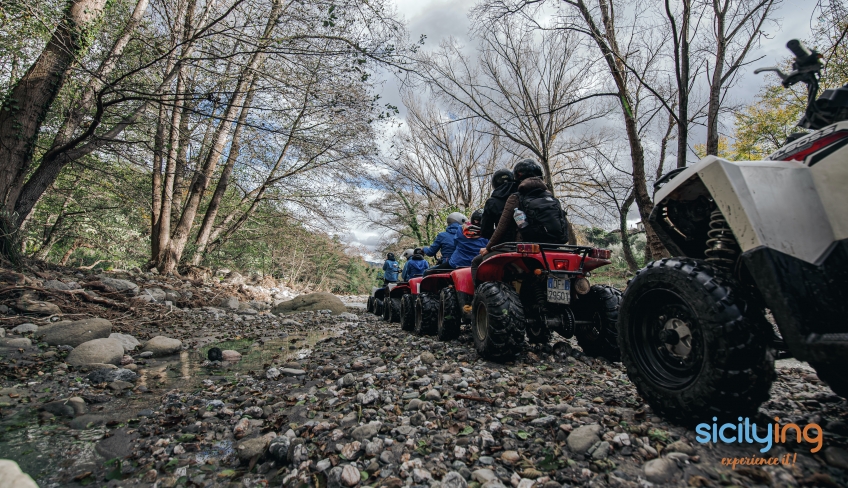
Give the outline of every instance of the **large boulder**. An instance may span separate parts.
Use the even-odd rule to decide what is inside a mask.
[[[337,297],[330,293],[313,293],[311,294],[301,295],[291,300],[282,302],[274,306],[272,310],[273,314],[282,315],[307,311],[330,310],[334,316],[346,312],[346,308],[343,302]]]
[[[96,363],[101,363],[119,365],[124,353],[123,345],[118,340],[107,338],[101,338],[89,341],[79,345],[68,354],[66,361],[70,366],[81,366]]]
[[[0,487],[29,488],[38,488],[38,486],[29,475],[23,473],[17,463],[13,461],[5,459],[0,459]]]
[[[99,318],[93,318],[74,321],[63,321],[43,326],[40,327],[36,333],[43,341],[52,346],[67,345],[74,347],[92,340],[102,338],[108,338],[111,332],[112,326],[111,322],[105,319]]]
[[[145,343],[143,350],[143,352],[152,352],[154,356],[163,356],[173,354],[179,352],[182,345],[180,340],[166,337],[164,336],[156,336]]]

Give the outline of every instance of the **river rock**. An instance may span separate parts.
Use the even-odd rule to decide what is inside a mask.
[[[25,323],[17,326],[11,329],[11,331],[17,334],[22,334],[36,332],[38,329],[38,325],[31,323]]]
[[[139,288],[137,284],[127,280],[112,278],[102,274],[98,276],[99,280],[105,285],[114,289],[120,292],[124,292],[134,296],[138,294]]]
[[[156,336],[145,343],[143,350],[145,352],[152,352],[154,356],[166,356],[180,351],[182,344],[180,340],[166,337],[164,336]]]
[[[237,297],[232,296],[228,296],[220,299],[218,303],[223,308],[231,310],[238,310],[240,306],[240,303]]]
[[[48,280],[43,283],[43,288],[55,290],[64,291],[72,290],[73,288],[67,284],[58,280]]]
[[[91,372],[87,375],[87,379],[93,384],[110,383],[115,381],[134,382],[139,377],[136,373],[127,369],[120,368],[118,369],[98,369]]]
[[[166,298],[166,293],[161,288],[155,287],[153,288],[147,288],[143,290],[142,294],[150,296],[153,300],[157,302],[163,302]]]
[[[259,437],[241,441],[237,446],[237,451],[239,459],[243,461],[247,461],[264,453],[268,443],[269,439],[265,437]]]
[[[222,350],[221,353],[223,361],[241,361],[242,354],[234,350]]]
[[[567,438],[567,445],[571,451],[578,454],[582,454],[588,451],[596,442],[600,441],[599,435],[602,429],[599,424],[590,424],[581,426],[574,430]]]
[[[110,321],[100,318],[94,318],[74,321],[63,321],[43,326],[39,328],[37,334],[43,341],[52,346],[67,345],[76,347],[84,343],[95,339],[106,338],[110,336],[112,325]]]
[[[342,484],[349,487],[355,486],[357,484],[361,481],[361,476],[359,470],[355,466],[348,464],[343,467],[342,470],[340,479]]]
[[[291,300],[278,303],[270,310],[277,315],[282,315],[300,312],[309,311],[330,310],[333,315],[338,315],[346,312],[346,308],[343,302],[337,297],[330,293],[310,293],[312,294],[301,295]]]
[[[355,439],[362,441],[369,440],[377,434],[382,426],[382,423],[377,421],[373,421],[368,424],[360,426],[353,430],[350,435]]]
[[[68,354],[66,361],[70,366],[79,366],[94,363],[102,363],[119,365],[124,353],[124,349],[120,342],[116,340],[107,338],[102,338],[89,341],[79,345]]]
[[[22,472],[17,463],[13,461],[5,459],[0,459],[0,487],[19,488],[38,488],[38,486],[30,476]]]
[[[140,346],[140,342],[134,337],[132,335],[119,333],[111,333],[108,337],[119,341],[127,352],[133,351],[136,347]]]
[[[450,471],[442,478],[441,483],[442,488],[467,488],[468,484],[464,477],[459,473],[455,471]]]
[[[0,345],[11,348],[26,348],[31,346],[33,344],[29,338],[6,338],[0,341]]]
[[[644,471],[646,479],[653,483],[662,484],[671,481],[674,477],[678,475],[679,469],[677,463],[673,460],[665,458],[659,458],[648,461],[644,464]]]

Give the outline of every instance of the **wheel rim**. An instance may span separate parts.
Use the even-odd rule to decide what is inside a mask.
[[[643,295],[634,306],[634,313],[629,331],[635,359],[639,367],[653,383],[663,388],[678,389],[691,384],[698,376],[704,361],[705,351],[704,341],[697,323],[696,316],[686,301],[674,292],[667,290],[654,290]]]
[[[485,304],[480,303],[478,307],[475,324],[475,333],[480,342],[482,342],[486,340],[488,333],[488,316]]]

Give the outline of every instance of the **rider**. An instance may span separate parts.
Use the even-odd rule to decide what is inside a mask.
[[[386,284],[398,281],[398,274],[400,270],[398,262],[396,261],[394,253],[389,252],[384,263],[382,268],[383,272],[383,276],[384,284]]]
[[[517,192],[510,195],[506,202],[496,228],[486,247],[480,250],[480,254],[473,259],[471,266],[472,279],[476,282],[476,271],[482,261],[494,255],[502,253],[502,251],[490,251],[493,247],[501,243],[515,241],[522,241],[521,236],[514,218],[514,212],[520,202],[520,195],[525,195],[534,190],[548,191],[547,187],[542,179],[543,173],[542,169],[533,159],[526,159],[517,163],[513,170],[514,179],[517,184]]]
[[[404,267],[402,274],[403,281],[409,281],[409,279],[423,275],[425,271],[430,267],[424,256],[421,248],[415,248],[412,255],[408,260]]]
[[[481,228],[481,235],[483,238],[490,239],[495,230],[507,200],[509,196],[517,191],[517,185],[514,180],[512,171],[505,169],[500,169],[495,172],[492,177],[492,185],[493,191],[491,197],[486,201],[480,226]]]
[[[441,250],[441,258],[438,264],[448,263],[451,255],[454,252],[456,235],[461,232],[461,226],[468,219],[461,213],[455,212],[448,215],[447,220],[447,227],[445,231],[438,234],[432,245],[423,248],[423,253],[429,256],[435,256]]]
[[[488,239],[480,237],[480,224],[484,210],[476,210],[471,216],[471,220],[462,225],[462,231],[456,235],[456,246],[454,251],[451,255],[449,262],[440,264],[429,269],[424,276],[458,268],[470,266],[472,260],[487,243]]]

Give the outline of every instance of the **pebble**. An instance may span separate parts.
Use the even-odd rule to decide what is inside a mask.
[[[360,472],[355,466],[348,464],[342,468],[341,476],[341,480],[342,484],[346,486],[351,487],[357,484],[361,481],[361,477]]]
[[[646,462],[643,468],[646,479],[653,483],[665,483],[673,479],[680,472],[676,461],[666,458],[658,458]]]

